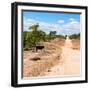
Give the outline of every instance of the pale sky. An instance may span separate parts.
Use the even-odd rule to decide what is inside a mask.
[[[57,13],[53,12],[55,13],[47,12],[36,12],[32,11],[34,12],[30,11],[24,11],[23,14],[23,27],[24,31],[31,31],[27,28],[30,28],[28,27],[34,24],[39,23],[40,26],[39,29],[47,33],[49,33],[51,31],[57,31],[57,35],[58,34],[68,35],[76,33],[80,33],[80,14],[63,13],[59,12],[60,13]]]

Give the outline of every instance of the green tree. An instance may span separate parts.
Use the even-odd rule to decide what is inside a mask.
[[[39,29],[39,24],[36,24],[31,26],[28,28],[32,30],[30,36],[30,40],[31,46],[37,46],[35,45],[41,41],[45,41],[45,39],[46,33],[40,30]]]
[[[31,26],[28,28],[34,30],[32,31],[37,31],[39,27],[39,26],[38,22],[37,24]]]
[[[24,48],[29,48],[30,46],[30,42],[29,44],[30,40],[30,36],[31,32],[23,32],[23,44]]]
[[[80,33],[76,34],[73,34],[68,37],[71,39],[80,39]]]
[[[49,38],[50,40],[55,38],[56,34],[56,31],[50,31],[49,36]]]

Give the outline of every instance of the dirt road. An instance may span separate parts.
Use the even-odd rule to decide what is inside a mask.
[[[69,76],[74,75],[72,76],[76,75],[74,76],[79,75],[80,75],[80,51],[78,50],[74,50],[71,48],[72,46],[71,40],[67,37],[66,41],[65,39],[65,44],[62,48],[62,56],[61,54],[62,57],[59,63],[57,63],[59,64],[55,66],[48,70],[49,71],[44,72],[44,76],[58,76],[59,75],[60,76],[69,75],[67,76],[71,75]]]

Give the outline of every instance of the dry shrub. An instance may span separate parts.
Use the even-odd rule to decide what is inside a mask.
[[[30,60],[30,59],[25,61],[24,59],[24,66],[23,73],[24,71],[23,76],[26,77],[35,77],[39,75],[43,72],[55,65],[58,64],[59,61],[61,56],[60,57],[61,53],[61,50],[57,51],[59,50],[55,50],[53,54],[51,50],[49,52],[48,50],[49,54],[48,56],[47,52],[44,53],[40,53],[33,57],[37,57],[37,55],[40,59],[41,60],[34,61]]]
[[[36,77],[40,75],[42,74],[40,73],[42,73],[49,69],[55,65],[59,63],[61,56],[62,51],[61,46],[64,45],[65,41],[65,39],[60,40],[62,39],[54,39],[56,40],[52,40],[51,42],[44,42],[45,49],[42,53],[42,51],[38,52],[34,53],[36,52],[32,52],[28,51],[26,52],[25,50],[24,55],[24,61],[23,68],[24,66],[23,71],[23,76],[26,77]],[[32,60],[32,58],[35,59],[37,58],[37,56],[39,60]]]
[[[72,48],[76,50],[80,50],[80,40],[78,39],[72,39],[72,46],[73,44]]]
[[[55,39],[50,42],[45,42],[44,45],[47,50],[53,50],[60,49],[63,45],[64,47],[65,42],[65,39],[61,39],[57,38]]]
[[[64,46],[65,42],[65,39],[55,38],[57,39],[52,40],[52,43],[54,43],[60,46]]]

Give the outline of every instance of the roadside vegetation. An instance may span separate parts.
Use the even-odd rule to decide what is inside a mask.
[[[29,27],[30,31],[24,31],[23,34],[23,44],[24,50],[28,50],[29,48],[33,48],[34,47],[41,42],[49,42],[55,39],[55,38],[64,39],[65,39],[65,36],[61,35],[57,35],[57,32],[56,31],[52,31],[52,30],[48,33],[50,34],[48,34],[42,30],[39,29],[39,24],[34,24],[36,25],[33,25]]]
[[[80,39],[80,33],[76,34],[73,34],[68,37],[71,39]]]
[[[80,50],[80,33],[76,34],[74,34],[69,36],[69,37],[72,41],[73,46],[71,47],[75,50]]]
[[[39,29],[39,24],[36,24],[29,27],[29,29],[31,31],[23,31],[23,47],[24,51],[23,52],[24,63],[23,67],[24,65],[23,72],[23,77],[36,77],[43,74],[43,72],[48,71],[49,71],[50,68],[58,64],[61,58],[62,49],[61,46],[63,46],[65,42],[65,36],[61,35],[57,35],[57,32],[53,30],[50,30],[50,32],[48,34],[42,30]],[[42,51],[42,48],[41,51],[39,46],[39,50],[35,50],[37,45],[42,46],[44,47]]]

